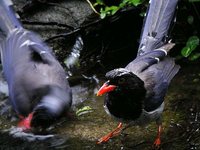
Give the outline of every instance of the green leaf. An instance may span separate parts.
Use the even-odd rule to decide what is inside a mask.
[[[185,57],[188,57],[196,48],[199,44],[199,38],[196,36],[191,36],[188,40],[185,47],[181,50],[181,54]]]
[[[194,53],[196,54],[192,54],[189,58],[189,60],[193,61],[198,59],[199,57],[200,59],[200,53]]]
[[[109,6],[111,7],[106,6],[105,9],[101,9],[100,12],[100,16],[102,20],[104,18],[108,15],[114,15],[120,8],[117,6]]]
[[[100,15],[101,19],[104,19],[106,16],[113,15],[120,9],[126,6],[127,5],[131,5],[129,4],[136,6],[142,3],[140,2],[143,0],[124,0],[118,5],[120,6],[109,6],[111,7],[105,6],[105,5],[102,0],[96,0],[95,6],[100,5],[101,7],[100,11]]]
[[[195,48],[199,45],[199,38],[196,36],[191,36],[188,40],[186,44],[186,46],[196,47]]]
[[[139,5],[140,3],[141,5],[141,0],[124,0],[123,3],[131,4],[135,6]]]
[[[119,7],[113,6],[111,6],[111,14],[114,15],[119,9]]]
[[[76,111],[76,115],[79,116],[80,116],[87,113],[92,112],[94,110],[89,106],[85,106],[81,108]]]
[[[106,12],[101,12],[100,15],[101,19],[104,19],[106,16]]]
[[[191,54],[192,51],[191,50],[189,47],[184,47],[181,51],[182,56],[187,57]]]
[[[132,4],[136,6],[140,4],[141,4],[141,0],[131,0]]]

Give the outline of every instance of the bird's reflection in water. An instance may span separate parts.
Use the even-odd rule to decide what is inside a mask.
[[[38,142],[42,142],[45,146],[46,147],[54,148],[58,149],[61,148],[65,148],[69,145],[67,143],[68,137],[67,135],[55,134],[47,134],[49,133],[43,134],[44,133],[39,134],[35,134],[31,132],[24,132],[22,128],[14,127],[10,127],[12,128],[2,131],[5,133],[9,134],[9,137],[12,138],[18,139],[27,142],[34,142],[34,143]]]

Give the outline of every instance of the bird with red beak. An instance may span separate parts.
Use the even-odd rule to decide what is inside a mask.
[[[176,75],[180,67],[176,65],[174,59],[168,55],[169,51],[173,48],[175,44],[171,43],[169,38],[169,34],[170,28],[174,20],[176,7],[178,0],[151,0],[150,3],[145,20],[142,33],[139,47],[137,57],[132,61],[124,68],[120,68],[112,70],[105,74],[108,81],[104,83],[97,93],[97,97],[105,94],[104,106],[107,113],[121,121],[118,126],[114,131],[103,137],[97,142],[99,144],[108,141],[112,137],[117,135],[124,129],[133,125],[146,125],[152,121],[156,121],[158,128],[158,133],[155,141],[153,146],[159,147],[161,143],[160,137],[162,129],[161,122],[161,117],[164,107],[164,99],[169,85],[174,76]],[[128,123],[126,127],[122,129],[122,122]]]
[[[53,53],[52,49],[46,45],[43,41],[37,34],[27,30],[23,28],[22,24],[18,19],[16,14],[14,11],[12,3],[10,0],[0,0],[0,42],[1,59],[3,68],[3,72],[7,82],[8,82],[9,93],[9,97],[10,103],[20,119],[19,126],[25,130],[31,129],[31,127],[42,128],[47,128],[58,120],[68,112],[71,106],[72,102],[72,94],[71,89],[67,80],[65,71],[58,61]]]

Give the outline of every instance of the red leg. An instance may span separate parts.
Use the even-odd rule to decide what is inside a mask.
[[[104,136],[98,140],[97,144],[100,144],[106,142],[113,137],[118,135],[122,130],[122,123],[120,122],[116,129],[111,132],[108,134]]]
[[[154,146],[155,148],[159,148],[161,144],[161,135],[162,129],[162,125],[158,125],[158,128],[157,137],[154,142]]]

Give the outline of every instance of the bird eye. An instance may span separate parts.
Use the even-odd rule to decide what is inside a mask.
[[[120,78],[118,81],[119,84],[123,84],[125,81],[125,79],[124,78]]]

